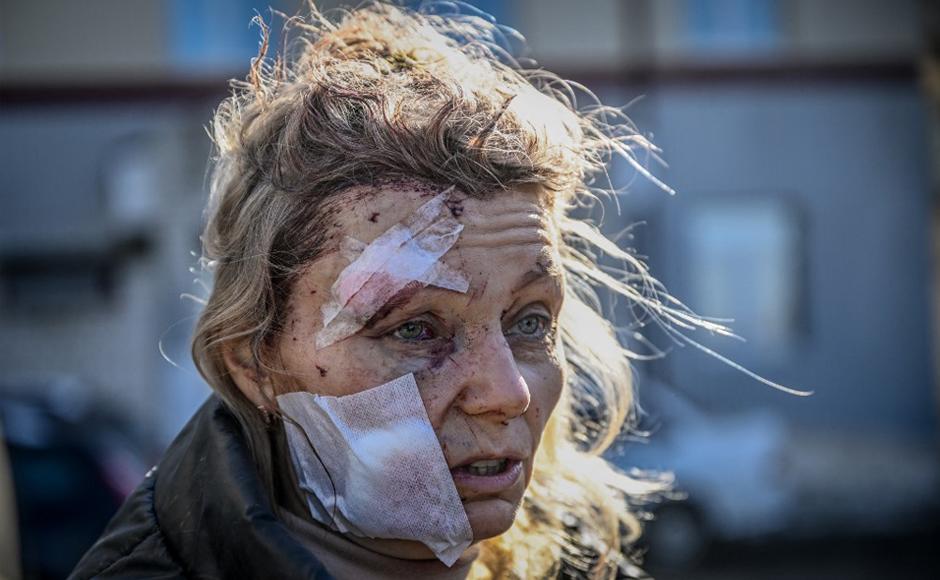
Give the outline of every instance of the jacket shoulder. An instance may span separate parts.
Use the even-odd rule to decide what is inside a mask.
[[[156,477],[153,469],[146,477],[113,518],[102,535],[83,557],[69,577],[70,580],[81,580],[93,578],[149,578],[158,579],[185,578],[183,570],[167,546],[157,522],[154,509],[154,488]]]

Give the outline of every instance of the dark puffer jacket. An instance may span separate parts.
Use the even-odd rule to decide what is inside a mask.
[[[289,531],[275,515],[250,457],[245,439],[234,416],[214,394],[194,416],[170,447],[157,467],[153,469],[112,520],[103,535],[80,561],[70,578],[213,578],[291,578],[320,579],[331,578],[321,564]]]

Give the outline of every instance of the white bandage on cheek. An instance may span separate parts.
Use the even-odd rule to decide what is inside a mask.
[[[408,374],[377,387],[342,397],[318,396],[308,392],[296,392],[277,396],[277,402],[281,410],[296,423],[286,422],[288,444],[300,487],[306,494],[307,503],[313,517],[343,533],[350,533],[362,537],[413,540],[427,545],[441,561],[450,567],[472,543],[472,530],[443,453],[427,414],[413,375]]]
[[[423,286],[432,285],[464,293],[469,287],[469,281],[464,275],[438,260],[456,243],[463,226],[451,214],[445,203],[452,186],[425,203],[403,221],[393,226],[367,245],[352,238],[345,238],[341,246],[342,255],[353,260],[340,274],[332,286],[330,298],[322,307],[323,327],[316,337],[316,348],[322,348],[354,334],[397,293],[410,283],[417,282]]]

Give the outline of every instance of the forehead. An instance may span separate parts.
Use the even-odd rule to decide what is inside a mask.
[[[458,315],[467,324],[504,314],[529,301],[538,300],[557,311],[564,295],[564,283],[552,213],[537,189],[507,191],[484,199],[467,197],[452,188],[386,187],[372,191],[346,192],[333,201],[330,238],[323,254],[308,265],[292,291],[291,303],[296,313],[318,319],[317,348],[327,347],[350,336],[403,308],[430,307]]]
[[[440,214],[460,231],[455,243],[438,259],[457,279],[464,278],[466,291],[472,297],[501,295],[519,286],[527,276],[561,279],[556,229],[546,194],[535,186],[496,193],[484,198],[470,197],[455,189],[444,195],[446,209],[438,205]],[[391,232],[413,223],[423,207],[449,188],[409,182],[370,188],[352,188],[334,198],[331,225],[333,231],[325,251],[306,271],[303,284],[308,294],[315,294],[343,280],[342,287],[355,287],[347,269],[359,257],[364,249],[375,241],[384,248]],[[408,260],[410,255],[406,252],[391,256],[391,260]],[[433,289],[440,284],[432,283],[426,289],[439,296]],[[371,292],[364,292],[357,298],[364,301]],[[456,298],[459,294],[445,290],[444,294]],[[392,269],[400,273],[403,265],[399,263]],[[372,254],[380,263],[384,258]]]
[[[495,193],[484,198],[470,197],[455,189],[448,194],[446,204],[451,214],[464,228],[454,249],[474,247],[496,247],[526,243],[538,243],[551,246],[556,244],[554,224],[546,195],[540,189],[531,186]],[[352,188],[340,194],[333,202],[335,210],[334,219],[333,250],[346,235],[368,244],[395,225],[405,221],[423,204],[448,188],[421,182],[398,182],[384,186],[365,186]]]

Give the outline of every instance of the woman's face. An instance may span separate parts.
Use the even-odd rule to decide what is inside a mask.
[[[448,205],[452,214],[464,227],[456,244],[440,259],[469,280],[467,293],[413,284],[378,307],[378,312],[360,332],[317,350],[315,338],[324,325],[321,307],[329,298],[332,284],[350,261],[338,251],[338,241],[346,235],[368,244],[441,191],[413,183],[384,186],[376,190],[352,189],[337,197],[333,244],[307,268],[293,288],[287,320],[278,346],[285,374],[312,393],[339,396],[366,390],[412,372],[474,532],[475,541],[501,534],[510,527],[532,473],[535,452],[547,420],[559,398],[564,379],[557,322],[564,295],[564,283],[552,215],[535,189],[502,193],[482,201],[451,191]]]

